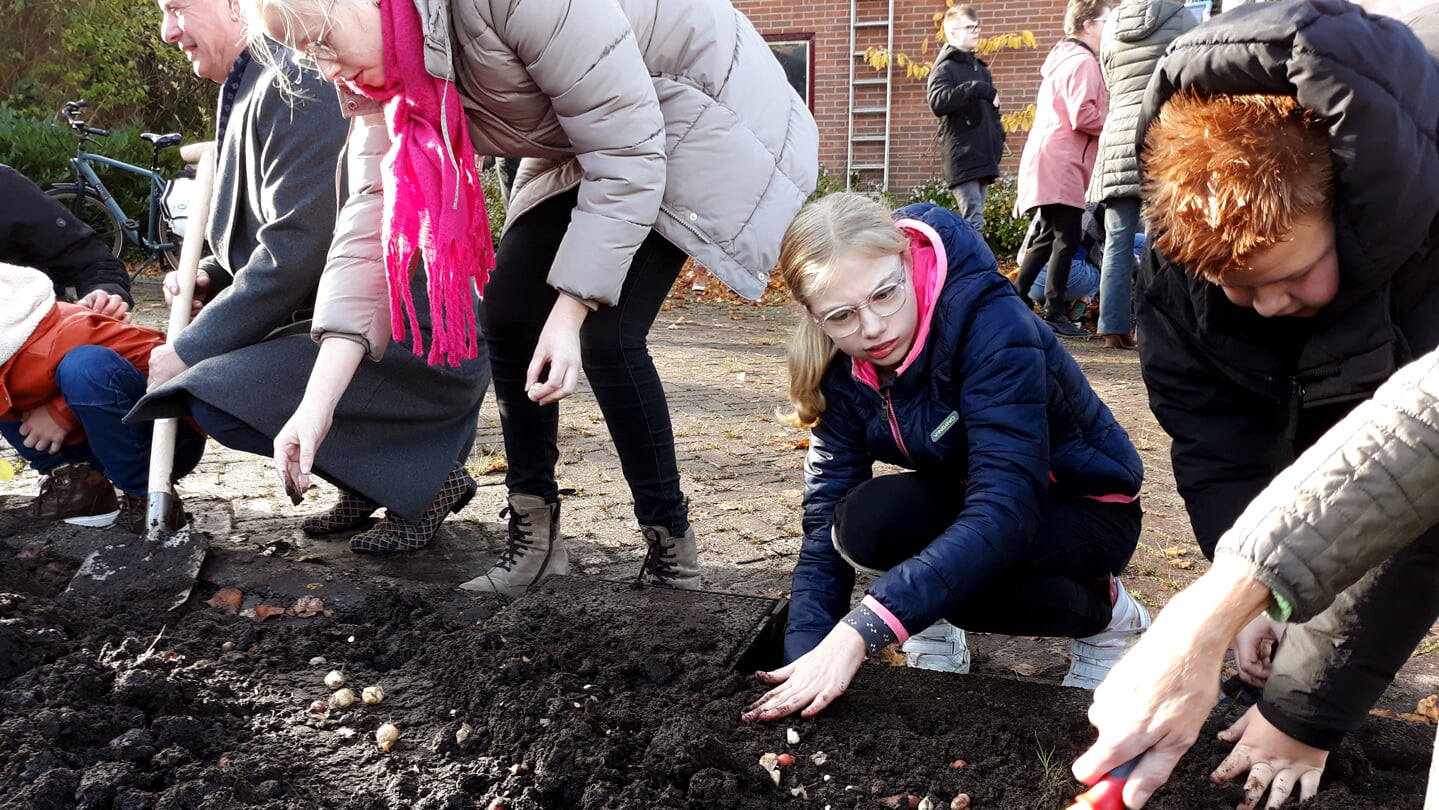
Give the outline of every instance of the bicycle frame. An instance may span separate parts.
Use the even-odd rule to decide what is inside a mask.
[[[92,191],[102,203],[121,223],[121,227],[127,241],[152,253],[175,248],[174,242],[163,243],[159,241],[160,198],[165,184],[163,177],[157,172],[102,155],[82,150],[69,161],[77,179],[77,200],[81,199],[86,191]],[[145,233],[140,233],[139,224],[124,211],[92,167],[90,163],[97,163],[128,172],[147,176],[150,181],[150,192],[148,202],[148,215]]]

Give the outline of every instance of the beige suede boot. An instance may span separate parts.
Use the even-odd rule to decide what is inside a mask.
[[[649,547],[643,566],[642,581],[652,584],[687,590],[700,590],[701,584],[696,537],[692,526],[680,537],[673,537],[665,527],[641,526],[641,531]]]
[[[486,573],[460,585],[463,590],[498,593],[515,599],[546,574],[568,574],[567,554],[559,529],[560,503],[548,504],[541,497],[522,494],[510,494],[507,507],[499,514],[509,519],[507,546],[494,566]]]

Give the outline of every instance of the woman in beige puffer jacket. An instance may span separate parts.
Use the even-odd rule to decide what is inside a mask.
[[[383,0],[269,0],[245,0],[250,26],[312,56],[328,78],[379,87],[384,81],[383,15],[396,11],[388,3],[413,3],[424,31],[424,69],[459,93],[476,153],[523,158],[492,276],[484,291],[484,318],[508,455],[510,545],[495,568],[465,586],[516,595],[545,573],[565,573],[568,559],[558,531],[557,401],[572,393],[582,364],[616,444],[648,549],[648,580],[692,589],[700,585],[694,538],[679,478],[664,391],[645,346],[647,332],[688,253],[740,294],[756,299],[764,290],[785,228],[816,183],[818,134],[812,117],[751,23],[725,0]],[[350,198],[342,211],[312,330],[322,346],[307,395],[276,442],[277,464],[299,485],[328,424],[328,413],[362,356],[383,350],[390,324],[379,222],[384,212],[379,161],[389,147],[388,133],[365,99],[342,94],[342,103],[357,117],[349,158]]]

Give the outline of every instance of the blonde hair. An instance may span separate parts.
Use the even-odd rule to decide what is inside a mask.
[[[306,18],[315,18],[328,25],[335,3],[326,4],[321,0],[234,0],[244,23],[252,57],[268,69],[280,66],[268,42],[272,41],[294,52],[296,60],[301,64],[309,60],[318,72],[318,66],[304,54],[294,48],[299,36],[308,30]],[[296,89],[293,78],[284,71],[278,71],[277,82],[288,98]],[[267,32],[272,22],[282,35],[276,39]]]
[[[1330,210],[1335,196],[1332,158],[1324,122],[1290,96],[1258,95],[1202,95],[1184,91],[1166,102],[1147,134],[1142,158],[1145,178],[1141,189],[1158,250],[1196,276],[1219,285],[1242,278],[1253,255],[1288,239],[1298,220]]]
[[[814,322],[809,312],[810,301],[831,281],[831,264],[838,256],[861,255],[877,258],[907,254],[909,239],[896,225],[885,207],[863,195],[852,193],[835,193],[803,207],[785,232],[781,246],[778,265],[780,277],[794,300],[806,308],[805,315],[800,318],[790,344],[787,357],[790,376],[790,397],[795,413],[780,415],[786,422],[796,427],[811,428],[818,424],[826,405],[820,386],[823,374],[840,350]]]

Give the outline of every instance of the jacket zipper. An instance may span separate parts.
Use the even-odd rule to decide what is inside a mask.
[[[890,391],[887,387],[882,394],[886,412],[886,421],[890,428],[892,437],[901,453],[910,463],[914,465],[914,460],[911,456],[904,442],[899,428],[897,415],[894,409]]]

